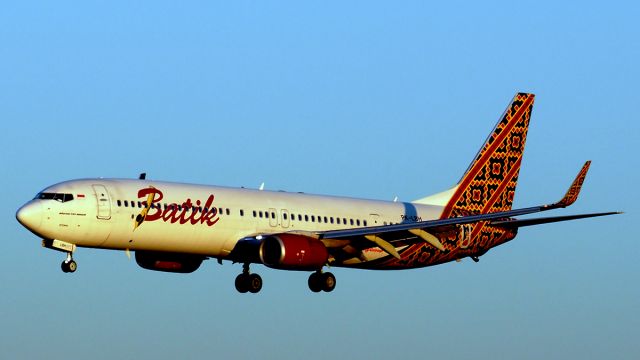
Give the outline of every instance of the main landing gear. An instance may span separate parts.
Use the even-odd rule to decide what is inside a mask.
[[[263,283],[262,278],[257,274],[251,274],[249,268],[249,264],[245,263],[243,266],[243,272],[236,277],[235,282],[235,286],[238,292],[243,293],[251,292],[252,293],[257,293],[261,290]]]
[[[73,260],[71,251],[70,253],[69,251],[66,258],[61,264],[61,268],[63,272],[68,273],[72,273],[76,271],[77,267],[77,263]]]
[[[323,273],[320,269],[310,275],[308,281],[308,285],[311,291],[316,292],[316,293],[321,291],[330,292],[334,290],[336,285],[336,278],[332,273],[328,272]]]

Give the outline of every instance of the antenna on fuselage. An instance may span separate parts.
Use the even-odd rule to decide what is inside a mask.
[[[144,172],[142,173],[140,173],[139,178],[141,180],[145,180],[146,178],[146,173]]]
[[[266,183],[262,182],[259,188],[260,191],[263,191],[264,189],[265,184]]]

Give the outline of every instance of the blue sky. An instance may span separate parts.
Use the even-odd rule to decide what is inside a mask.
[[[636,335],[640,322],[638,277],[638,151],[640,127],[637,115],[640,49],[637,4],[630,2],[440,2],[316,2],[311,4],[290,2],[174,2],[64,1],[39,3],[27,1],[5,4],[0,12],[0,107],[4,199],[0,226],[4,229],[0,282],[0,358],[200,358],[207,357],[285,359],[368,358],[516,358],[531,359],[600,358],[637,359],[640,351]],[[537,93],[515,204],[519,208],[558,200],[585,160],[594,160],[579,202],[555,215],[624,209],[625,215],[522,229],[516,240],[487,253],[478,264],[468,261],[409,271],[381,272],[333,269],[339,283],[332,294],[311,294],[306,285],[307,273],[285,272],[254,266],[266,283],[259,296],[240,296],[232,286],[240,265],[208,263],[189,276],[144,271],[120,252],[81,249],[76,255],[80,270],[71,276],[58,269],[63,254],[41,248],[39,240],[15,222],[15,210],[41,189],[56,182],[81,177],[135,177],[144,170],[153,179],[254,187],[264,181],[267,188],[383,199],[411,200],[448,188],[457,181],[515,92]]]

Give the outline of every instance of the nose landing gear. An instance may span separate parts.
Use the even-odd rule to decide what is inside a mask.
[[[70,253],[69,251],[66,258],[61,264],[61,268],[63,272],[68,273],[72,273],[76,271],[77,267],[77,263],[73,260],[71,251]]]

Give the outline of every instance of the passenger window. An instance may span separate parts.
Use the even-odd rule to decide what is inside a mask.
[[[311,222],[315,222],[315,216],[313,215],[311,215]]]
[[[261,211],[259,211],[259,217],[262,218],[263,218],[263,212]]]
[[[298,221],[302,221],[302,215],[300,214],[298,214]]]
[[[283,213],[283,219],[286,220],[288,219],[287,213]]]
[[[328,223],[328,219],[325,215],[324,219],[324,223]]]
[[[308,215],[304,215],[305,221],[308,222],[309,220],[309,219]]]
[[[252,212],[254,219],[257,215],[257,214],[255,210],[253,210]]]
[[[229,215],[230,215],[230,210],[228,207],[226,210],[226,214]]]
[[[365,226],[367,226],[367,221],[365,220],[363,220],[363,226],[367,227]]]
[[[354,226],[352,225],[354,225],[354,220],[352,219],[350,219],[350,225]]]
[[[244,210],[241,209],[240,212],[240,216],[244,216]]]
[[[117,206],[120,207],[121,207],[122,203],[121,205],[121,200],[117,200]]]
[[[356,220],[357,226],[360,226],[360,220],[358,220],[360,219]]]

